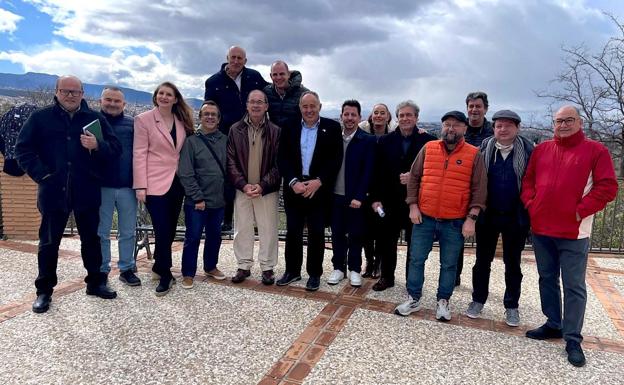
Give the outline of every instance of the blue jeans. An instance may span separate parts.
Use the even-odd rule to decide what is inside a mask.
[[[130,188],[113,188],[101,187],[101,205],[99,211],[99,224],[97,233],[101,240],[102,262],[100,270],[104,273],[109,273],[111,269],[110,265],[111,257],[111,247],[110,236],[113,218],[113,213],[116,207],[118,215],[118,243],[119,257],[118,266],[120,271],[134,270],[135,264],[134,255],[135,243],[135,236],[137,209],[137,202],[135,191]]]
[[[582,342],[583,338],[581,333],[583,325],[587,299],[586,284],[586,273],[588,254],[589,238],[577,239],[565,239],[533,234],[532,238],[539,277],[539,286],[542,311],[547,318],[546,324],[551,328],[562,329],[564,340]],[[562,307],[560,279],[563,285],[563,313]]]
[[[185,222],[186,230],[182,258],[182,276],[194,277],[196,273],[198,252],[202,234],[205,228],[205,238],[203,256],[203,267],[206,272],[213,270],[217,266],[219,250],[221,245],[221,225],[224,215],[224,208],[207,208],[203,211],[195,210],[194,205],[184,203]]]
[[[422,223],[413,225],[407,285],[407,290],[410,296],[415,299],[420,299],[422,295],[422,289],[424,282],[424,271],[425,263],[432,248],[434,237],[438,239],[440,247],[440,268],[437,300],[444,299],[449,300],[454,290],[458,257],[464,242],[462,231],[464,219],[442,220],[437,220],[422,214]]]

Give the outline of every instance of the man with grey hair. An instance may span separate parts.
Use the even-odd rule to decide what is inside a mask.
[[[111,245],[110,236],[114,211],[117,210],[118,248],[119,254],[118,267],[120,271],[119,281],[131,286],[139,286],[141,282],[134,272],[136,266],[134,256],[137,203],[135,192],[132,188],[133,180],[132,168],[134,132],[134,119],[124,114],[126,104],[123,92],[120,88],[111,86],[103,89],[100,100],[101,112],[112,127],[113,132],[120,142],[121,146],[121,154],[119,158],[112,159],[106,166],[101,192],[102,201],[99,212],[100,218],[98,233],[101,242],[102,256],[101,272],[108,275],[111,270]]]
[[[235,227],[233,248],[238,265],[237,273],[232,278],[232,283],[240,283],[250,276],[254,251],[254,222],[258,230],[259,242],[258,260],[262,271],[262,283],[271,286],[274,282],[274,268],[277,263],[278,253],[278,193],[281,181],[277,165],[277,158],[280,130],[278,126],[269,121],[266,114],[268,106],[266,95],[260,90],[254,90],[249,93],[247,104],[247,113],[242,120],[232,126],[229,133],[227,148],[227,171],[232,184],[236,188],[235,207]]]
[[[585,358],[581,345],[583,339],[582,330],[587,299],[585,279],[588,259],[589,240],[594,214],[604,208],[606,204],[616,198],[618,185],[612,160],[608,150],[603,144],[586,138],[583,132],[583,121],[576,108],[568,105],[559,109],[553,118],[554,138],[536,146],[529,161],[522,185],[520,198],[528,211],[531,222],[532,238],[539,278],[541,309],[547,319],[544,325],[526,332],[528,338],[542,340],[563,338],[566,342],[566,350],[569,362],[576,367],[585,366]],[[564,286],[562,302],[560,285]]]
[[[409,264],[412,224],[409,217],[409,208],[405,201],[407,193],[407,186],[410,176],[410,167],[422,147],[429,141],[436,140],[434,136],[418,129],[417,125],[420,108],[412,101],[407,99],[396,106],[396,116],[398,120],[398,129],[380,138],[378,142],[373,181],[370,192],[373,210],[377,212],[384,211],[382,231],[379,239],[382,257],[381,264],[381,276],[379,280],[372,288],[376,291],[381,291],[394,286],[394,277],[397,260],[397,245],[401,230],[405,230],[405,238],[408,244],[407,259]]]
[[[268,99],[268,112],[270,120],[282,128],[294,121],[301,121],[301,113],[298,105],[300,96],[308,89],[302,85],[302,76],[300,72],[295,70],[290,71],[287,63],[281,60],[277,60],[271,66],[270,75],[273,82],[264,87],[264,92]]]
[[[245,50],[237,46],[233,46],[228,49],[226,57],[227,62],[222,64],[220,71],[214,74],[205,81],[204,101],[211,100],[216,103],[221,113],[221,121],[218,128],[227,136],[231,126],[242,119],[246,111],[246,103],[249,93],[253,90],[261,90],[268,84],[258,71],[246,67],[247,59]],[[231,186],[226,185],[225,192],[226,200],[223,229],[227,231],[232,230],[233,204],[235,192]]]
[[[312,91],[307,91],[302,94],[299,103],[302,120],[282,130],[278,158],[279,171],[283,178],[284,204],[286,213],[287,229],[285,252],[286,268],[284,275],[277,281],[277,285],[284,286],[301,279],[301,270],[303,258],[303,229],[307,226],[307,255],[306,268],[309,278],[306,284],[306,290],[315,291],[319,289],[324,255],[324,231],[327,220],[332,194],[338,173],[342,163],[343,149],[341,129],[339,123],[331,119],[320,117],[321,104],[318,94]]]
[[[20,166],[38,185],[37,205],[42,216],[39,232],[38,267],[39,273],[35,282],[37,297],[32,306],[33,312],[40,313],[48,311],[52,298],[53,290],[57,283],[57,267],[59,246],[69,215],[73,212],[80,236],[82,261],[88,273],[86,279],[86,294],[108,299],[116,298],[116,293],[107,287],[105,274],[101,272],[102,259],[100,241],[97,232],[99,220],[99,208],[101,201],[100,182],[103,172],[103,166],[119,155],[120,145],[106,119],[99,113],[91,110],[83,98],[84,91],[81,80],[74,76],[61,76],[57,81],[53,104],[33,113],[22,128],[16,146],[16,157]]]

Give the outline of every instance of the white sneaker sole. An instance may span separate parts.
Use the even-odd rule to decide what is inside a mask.
[[[463,314],[469,318],[473,319],[477,319],[481,318],[481,314],[473,315],[475,314],[470,314],[467,312],[466,312]]]
[[[341,279],[336,281],[337,280],[327,280],[327,284],[330,285],[336,285],[340,283],[344,278]]]
[[[440,316],[436,314],[436,320],[443,322],[447,322],[451,320],[451,316],[449,314],[448,318],[445,316]]]
[[[422,309],[420,303],[417,307],[411,308],[410,309],[408,312],[401,312],[398,308],[395,308],[394,313],[401,316],[406,317],[413,313],[417,312]]]

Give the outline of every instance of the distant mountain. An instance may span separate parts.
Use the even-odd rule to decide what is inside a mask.
[[[35,91],[48,89],[53,90],[58,76],[49,74],[28,72],[24,74],[18,74],[0,73],[0,95],[11,96],[22,94],[17,91]],[[120,87],[123,91],[127,102],[133,104],[152,105],[152,94],[148,92],[140,91],[124,87]],[[83,83],[86,98],[98,99],[105,85]],[[202,100],[194,98],[187,98],[186,101],[194,108],[198,108],[202,105]]]

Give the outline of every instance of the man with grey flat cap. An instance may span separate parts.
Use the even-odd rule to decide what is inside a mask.
[[[531,141],[519,135],[521,117],[511,110],[501,110],[492,115],[494,135],[483,140],[480,150],[483,155],[488,180],[486,209],[480,216],[476,225],[476,260],[473,270],[472,281],[473,287],[472,300],[465,313],[469,318],[478,318],[487,300],[491,266],[495,253],[499,236],[502,235],[503,245],[503,261],[505,265],[505,291],[503,301],[505,308],[505,321],[509,326],[516,327],[521,322],[518,307],[521,290],[521,283],[523,276],[521,270],[521,258],[529,228],[529,217],[520,199],[521,182],[534,147]]]
[[[465,142],[464,137],[468,124],[466,116],[461,111],[452,111],[445,114],[442,118],[441,140],[427,142],[417,156],[410,170],[406,202],[409,206],[409,216],[413,224],[407,284],[408,300],[395,308],[395,314],[406,316],[420,309],[422,292],[424,281],[424,266],[433,244],[434,238],[439,239],[440,249],[440,268],[437,298],[436,320],[448,321],[452,318],[449,301],[454,291],[457,261],[465,237],[474,235],[476,222],[479,212],[485,208],[487,180],[482,156],[478,148]]]

